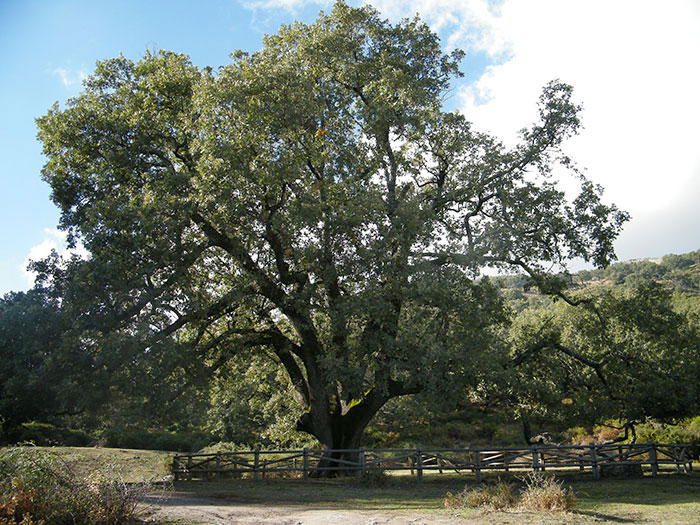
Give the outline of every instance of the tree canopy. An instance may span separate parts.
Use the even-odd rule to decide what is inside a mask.
[[[107,347],[121,349],[126,363],[157,362],[158,374],[205,375],[226,365],[232,356],[251,349],[285,367],[301,408],[297,425],[330,448],[354,448],[371,417],[393,396],[480,384],[480,366],[502,350],[496,334],[506,317],[501,298],[488,279],[479,279],[485,267],[525,271],[542,290],[556,294],[560,284],[547,273],[578,257],[603,267],[614,259],[613,243],[627,215],[601,201],[601,190],[581,176],[560,149],[564,140],[578,132],[580,106],[573,101],[572,87],[555,80],[545,86],[539,101],[539,121],[523,131],[519,145],[509,148],[490,135],[474,130],[465,116],[442,108],[463,53],[443,53],[438,37],[417,19],[390,24],[369,7],[352,8],[341,2],[311,25],[295,23],[266,38],[260,52],[232,54],[232,62],[216,71],[196,68],[185,55],[162,51],[133,62],[121,56],[98,63],[81,94],[37,120],[47,162],[42,173],[61,212],[61,227],[90,251],[90,259],[70,266],[64,274],[71,284],[65,292],[84,299],[86,316]],[[570,201],[552,173],[555,168],[580,180],[580,192]]]
[[[639,424],[650,418],[661,422],[672,423],[698,414],[700,390],[695,378],[700,371],[700,358],[697,352],[700,336],[691,316],[685,314],[673,298],[672,294],[657,283],[650,281],[635,288],[618,286],[600,291],[594,296],[579,294],[578,299],[570,302],[558,301],[523,309],[516,317],[511,327],[510,359],[502,384],[509,385],[499,392],[503,406],[511,406],[519,416],[553,423],[557,421],[575,425],[589,425],[610,419]]]

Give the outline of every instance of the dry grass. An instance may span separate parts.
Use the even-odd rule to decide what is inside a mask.
[[[525,487],[520,496],[519,507],[523,510],[537,512],[560,512],[573,510],[575,508],[576,498],[572,490],[563,486],[562,482],[557,480],[553,477],[545,477],[538,473],[531,473],[525,480]]]
[[[444,502],[445,508],[479,508],[492,511],[522,510],[528,512],[536,512],[545,513],[570,511],[574,509],[576,499],[571,489],[565,488],[561,482],[552,477],[545,477],[538,473],[531,473],[523,480],[524,486],[521,491],[517,491],[516,485],[499,480],[494,484],[488,484],[465,490],[457,495],[447,493]]]
[[[465,489],[464,491],[456,495],[448,492],[444,502],[445,508],[458,508],[462,507],[471,508],[481,508],[496,511],[506,510],[514,507],[517,503],[517,498],[514,492],[512,484],[506,483],[499,480],[499,483],[483,485],[470,490]]]

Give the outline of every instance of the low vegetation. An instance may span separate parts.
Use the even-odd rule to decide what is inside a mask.
[[[58,455],[31,447],[18,447],[0,451],[0,524],[5,525],[20,523],[24,525],[44,524],[59,525],[99,525],[136,523],[139,514],[138,501],[146,485],[140,484],[128,484],[116,473],[95,470],[85,478],[77,476]]]
[[[522,480],[520,489],[516,484],[499,480],[495,483],[481,485],[473,488],[466,488],[460,493],[456,495],[448,492],[444,501],[445,508],[479,508],[497,511],[511,510],[516,509],[533,512],[557,512],[570,511],[574,509],[576,499],[572,490],[564,487],[562,482],[551,476],[546,477],[538,473],[532,473]]]

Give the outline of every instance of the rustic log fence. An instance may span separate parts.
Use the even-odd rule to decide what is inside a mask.
[[[218,479],[222,476],[248,477],[261,480],[267,475],[283,475],[300,477],[306,479],[313,474],[338,472],[364,474],[369,471],[410,471],[420,484],[425,471],[473,473],[476,482],[480,482],[485,471],[519,471],[528,470],[539,472],[549,469],[590,470],[596,480],[607,475],[641,474],[645,465],[653,476],[670,467],[678,473],[693,470],[688,445],[647,443],[574,446],[535,446],[524,448],[412,449],[299,450],[281,451],[255,450],[206,454],[178,454],[173,458],[172,472],[176,480],[207,479]]]

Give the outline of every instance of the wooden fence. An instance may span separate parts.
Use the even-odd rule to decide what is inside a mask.
[[[647,443],[576,446],[536,446],[525,448],[413,449],[302,450],[280,451],[257,450],[208,454],[178,454],[173,459],[172,472],[176,480],[217,479],[221,476],[244,476],[259,479],[271,474],[295,475],[307,479],[312,473],[340,471],[362,475],[368,471],[410,471],[420,483],[425,471],[473,473],[476,482],[481,482],[483,471],[503,471],[560,469],[591,470],[595,480],[609,474],[629,472],[641,474],[643,465],[648,467],[653,477],[661,470],[670,467],[678,472],[692,471],[692,460],[688,454],[688,445]]]

